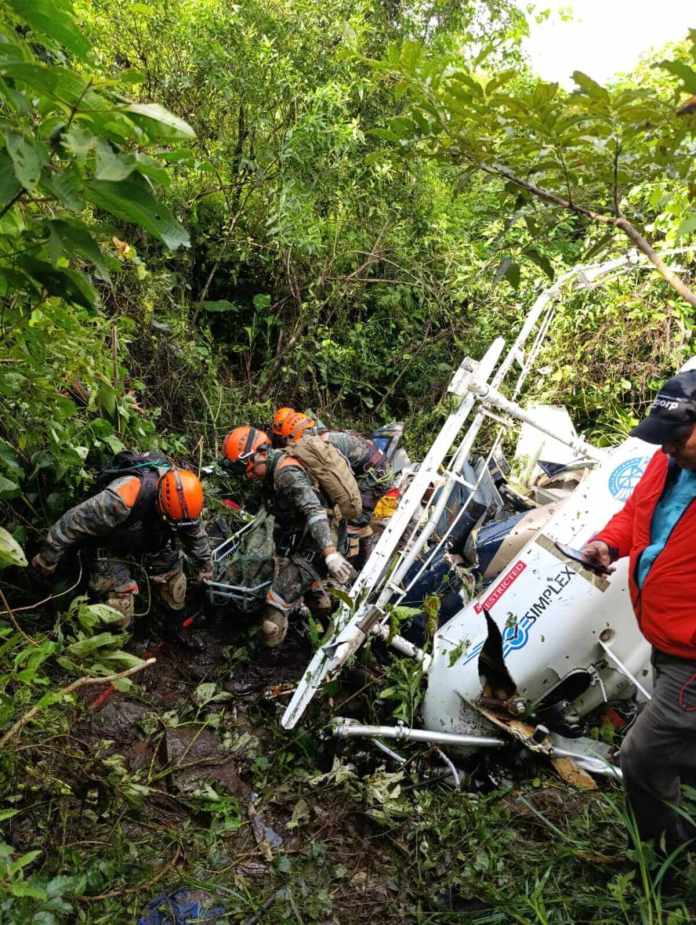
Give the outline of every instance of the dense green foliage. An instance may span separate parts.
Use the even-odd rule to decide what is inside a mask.
[[[7,4],[2,60],[5,145],[0,175],[4,353],[0,379],[0,497],[26,525],[58,512],[100,457],[126,443],[149,444],[164,437],[175,452],[213,455],[222,430],[239,418],[266,420],[274,399],[316,406],[336,421],[414,417],[413,440],[423,429],[452,367],[466,351],[477,356],[495,332],[508,332],[536,290],[574,262],[625,249],[620,229],[599,227],[580,210],[593,209],[603,218],[629,216],[654,243],[674,244],[693,234],[692,121],[674,115],[680,92],[693,86],[689,44],[666,67],[643,67],[637,82],[604,89],[580,74],[575,94],[535,80],[520,66],[525,20],[508,0],[403,7],[371,2],[247,4],[105,1],[84,3],[52,19],[22,4]],[[611,383],[567,374],[579,357],[564,329],[551,351],[551,389],[568,380],[562,396],[601,440],[613,433],[622,404],[643,400],[655,377],[674,365],[691,323],[691,306],[652,276],[637,296],[631,286],[596,300],[603,322],[571,303],[567,324],[583,339],[622,315],[628,299],[641,322],[667,329],[667,337],[637,355],[605,347],[605,358],[616,363]],[[538,198],[525,183],[566,199],[577,211]]]
[[[696,94],[696,34],[606,88],[577,73],[573,93],[540,81],[527,69],[521,45],[528,25],[514,0],[248,0],[0,0],[0,527],[0,568],[7,568],[0,586],[0,778],[11,837],[0,845],[0,922],[129,922],[153,892],[180,879],[225,890],[236,920],[251,915],[273,891],[287,888],[268,922],[385,921],[568,922],[684,922],[684,912],[665,913],[651,880],[661,863],[632,846],[640,877],[620,865],[625,828],[615,796],[580,801],[568,818],[533,797],[499,791],[476,802],[413,788],[407,773],[359,775],[339,761],[330,772],[312,736],[254,738],[248,730],[275,726],[275,714],[262,704],[231,718],[218,678],[155,703],[138,720],[158,749],[134,772],[103,738],[82,741],[73,680],[141,666],[107,609],[59,601],[55,611],[6,609],[45,596],[27,585],[14,536],[31,553],[46,524],[82,493],[98,463],[124,446],[161,447],[181,459],[210,462],[230,425],[267,422],[275,402],[310,405],[333,422],[367,426],[403,416],[415,454],[428,442],[439,419],[441,390],[464,353],[477,357],[498,333],[510,338],[536,294],[574,264],[623,253],[629,245],[662,248],[693,243],[696,230],[695,117],[675,114],[686,94]],[[691,352],[693,259],[685,256],[677,280],[644,271],[627,273],[605,288],[580,291],[561,306],[530,391],[568,405],[578,425],[600,443],[624,433],[659,381]],[[248,820],[237,797],[207,785],[186,797],[164,789],[172,768],[161,757],[169,731],[195,723],[226,732],[225,746],[245,754],[247,776],[266,800],[293,807],[287,828],[305,839],[268,859],[260,882],[243,865],[259,846],[236,839]],[[421,679],[397,662],[382,697],[362,697],[366,710],[412,718]],[[470,902],[464,913],[435,911],[434,900],[449,886]],[[549,867],[549,830],[558,840],[555,868]],[[252,656],[242,647],[226,655],[241,663]],[[143,811],[159,798],[157,824]],[[374,867],[380,888],[366,884]],[[40,846],[55,837],[54,853]]]

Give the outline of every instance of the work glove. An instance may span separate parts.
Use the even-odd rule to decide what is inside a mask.
[[[41,578],[48,579],[52,577],[55,572],[57,567],[57,563],[50,564],[43,559],[41,553],[36,554],[31,561],[31,565],[34,570]]]
[[[338,552],[329,553],[325,558],[325,562],[330,575],[340,584],[346,584],[354,578],[355,571],[352,565]]]
[[[582,555],[592,563],[606,570],[607,573],[613,572],[615,568],[611,567],[613,559],[611,552],[607,543],[600,540],[592,540],[584,545],[581,551]]]

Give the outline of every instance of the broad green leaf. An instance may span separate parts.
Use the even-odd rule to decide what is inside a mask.
[[[123,622],[123,614],[115,609],[104,604],[93,604],[89,605],[85,604],[80,608],[79,617],[80,621],[89,623],[92,617],[95,625],[100,622],[108,624]]]
[[[19,810],[0,810],[0,822],[6,821],[8,819],[12,818],[19,813]]]
[[[83,158],[87,156],[96,144],[97,140],[94,135],[80,124],[73,124],[68,130],[63,133],[62,140],[64,145],[68,152],[78,157]]]
[[[80,31],[75,20],[71,14],[71,5],[64,0],[7,0],[8,6],[34,30],[56,41],[78,57],[85,58],[89,50],[89,44]]]
[[[116,409],[116,392],[112,387],[104,383],[98,387],[96,398],[98,405],[106,411],[109,415],[113,415]]]
[[[21,547],[6,529],[0,527],[0,569],[11,565],[21,567],[26,567],[28,563],[24,553]]]
[[[43,94],[70,106],[76,105],[83,99],[88,83],[76,76],[71,70],[53,65],[49,66],[30,63],[10,61],[12,62],[0,62],[0,72],[24,83]]]
[[[112,652],[101,653],[100,658],[107,670],[125,670],[143,665],[144,660],[130,653],[121,650],[117,650]]]
[[[4,96],[10,107],[21,116],[31,118],[32,114],[31,106],[25,95],[19,91],[9,86],[7,83],[0,81],[0,94]]]
[[[132,155],[122,155],[114,151],[109,143],[99,139],[96,143],[96,163],[95,176],[97,180],[113,181],[117,182],[125,179],[135,170],[135,160]]]
[[[146,77],[145,73],[136,69],[127,69],[119,72],[118,77],[118,81],[121,83],[125,83],[129,85],[137,85],[141,84],[145,81]]]
[[[696,229],[696,212],[692,212],[685,217],[679,226],[677,233],[677,237],[681,238],[692,234]]]
[[[190,239],[187,231],[161,202],[157,201],[145,185],[135,180],[127,180],[116,182],[94,180],[86,184],[85,190],[87,197],[98,207],[125,221],[139,225],[157,237],[169,248],[173,250],[181,246],[190,247]]]
[[[687,65],[683,63],[675,61],[663,61],[656,66],[671,73],[682,81],[685,90],[692,94],[696,94],[696,71]]]
[[[98,244],[92,236],[85,225],[80,222],[63,220],[54,220],[49,223],[51,234],[57,237],[65,253],[69,255],[73,252],[94,265],[100,277],[106,281],[110,281],[109,268],[108,262],[114,267],[119,265],[114,261],[110,261],[102,252]]]
[[[147,155],[138,153],[134,154],[135,168],[142,175],[147,177],[160,186],[167,187],[170,185],[170,173],[154,158]]]
[[[77,212],[83,210],[85,203],[83,192],[83,179],[78,168],[75,164],[71,164],[68,168],[61,173],[54,173],[47,179],[43,180],[42,186],[52,192],[66,209]]]
[[[16,497],[20,492],[20,486],[15,482],[0,474],[0,499]]]
[[[233,303],[226,300],[214,300],[212,301],[204,301],[200,303],[202,308],[208,312],[220,313],[235,310],[239,307]]]
[[[101,648],[121,642],[122,637],[108,632],[103,632],[73,643],[68,646],[67,650],[72,656],[80,658],[95,652]],[[137,660],[139,664],[142,660]]]
[[[192,153],[189,149],[175,149],[177,150],[164,151],[159,154],[160,159],[167,163],[174,164],[183,163],[192,164],[194,161]]]
[[[269,293],[257,293],[253,298],[253,304],[256,311],[264,311],[271,306],[272,299]]]
[[[9,155],[4,150],[0,154],[0,207],[4,207],[13,200],[22,187],[15,174],[13,163]]]
[[[97,301],[97,293],[84,275],[78,271],[52,267],[51,264],[26,255],[18,258],[17,262],[20,268],[40,284],[49,295],[55,296],[89,309],[93,309]]]
[[[21,479],[22,475],[22,468],[17,455],[13,448],[7,441],[0,439],[0,461],[9,469]]]
[[[6,35],[0,35],[0,61],[16,61],[20,62],[25,60],[25,54],[19,46],[8,41]]]
[[[217,686],[214,682],[206,682],[198,685],[193,694],[193,698],[196,703],[200,705],[205,705],[215,694]]]
[[[521,270],[519,264],[515,262],[510,262],[502,276],[511,284],[514,289],[518,289],[521,281]]]
[[[110,434],[103,438],[103,442],[109,447],[114,454],[116,454],[124,450],[125,446],[118,437],[117,438],[114,434]]]
[[[606,89],[586,74],[576,69],[572,75],[572,79],[583,92],[592,98],[598,101],[605,102],[609,99],[609,95]]]
[[[126,111],[140,118],[135,120],[150,134],[154,133],[155,137],[161,135],[163,130],[166,137],[175,136],[192,139],[196,137],[195,131],[187,122],[170,112],[159,104],[141,104],[137,103],[128,106]]]
[[[30,898],[40,900],[47,900],[47,893],[42,887],[27,881],[18,880],[10,884],[9,890],[12,896],[19,898]],[[14,868],[14,864],[9,866]],[[40,855],[40,852],[35,853]]]
[[[41,850],[33,850],[22,855],[7,866],[7,873],[12,877],[17,873],[37,859],[42,854]]]
[[[6,144],[9,155],[12,161],[16,178],[25,189],[32,192],[36,189],[41,173],[42,165],[45,161],[45,155],[37,144],[16,133],[6,133]]]
[[[523,253],[544,272],[549,279],[553,280],[555,276],[555,273],[551,262],[548,257],[541,253],[535,248],[530,247],[525,249]]]

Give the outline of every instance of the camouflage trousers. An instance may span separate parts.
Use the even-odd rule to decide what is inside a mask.
[[[275,557],[275,573],[271,588],[267,595],[267,602],[281,610],[288,612],[294,609],[304,598],[312,611],[320,613],[331,609],[331,600],[324,589],[323,580],[327,574],[323,559],[319,553],[311,560],[301,551],[289,557]]]
[[[318,564],[307,559],[299,552],[289,557],[274,557],[275,573],[271,588],[266,595],[266,604],[261,623],[265,646],[272,648],[278,646],[284,641],[288,628],[289,614],[304,602],[316,616],[328,616],[332,609],[332,601],[325,589],[322,579],[326,574],[323,558],[317,553]]]
[[[135,597],[141,588],[132,575],[134,560],[118,556],[109,550],[98,550],[88,562],[88,588],[99,599],[123,614],[125,626],[129,625],[135,615]],[[153,588],[166,606],[173,611],[181,611],[185,606],[187,583],[183,567],[183,558],[178,550],[168,547],[156,553],[143,555],[140,564]]]
[[[266,606],[262,616],[262,628],[265,644],[271,648],[282,644],[287,632],[289,615],[304,602],[317,617],[328,617],[333,610],[334,602],[326,590],[324,583],[328,573],[321,552],[310,543],[301,543],[299,547],[287,556],[274,556],[274,577],[271,587],[266,595]],[[347,551],[346,532],[342,525],[338,533],[333,529],[336,545],[342,553]]]

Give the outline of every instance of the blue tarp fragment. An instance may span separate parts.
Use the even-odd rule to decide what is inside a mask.
[[[176,891],[158,896],[149,902],[137,925],[201,925],[219,922],[225,911],[221,905],[216,905],[217,899],[205,891],[181,888]]]

